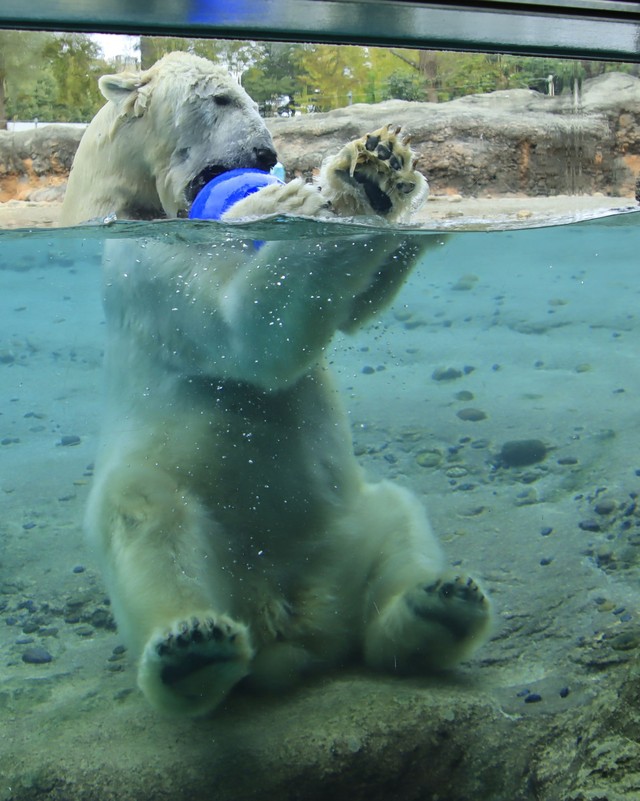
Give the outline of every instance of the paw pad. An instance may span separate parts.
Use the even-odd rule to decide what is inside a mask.
[[[428,186],[423,176],[414,170],[415,160],[407,139],[400,137],[400,127],[387,125],[346,145],[330,165],[331,171],[346,183],[359,188],[366,200],[360,213],[374,212],[386,216],[395,217],[421,205],[427,194]]]
[[[464,640],[487,625],[490,615],[489,602],[479,586],[472,578],[463,576],[439,579],[432,584],[419,586],[407,595],[407,602],[414,615],[425,622],[435,623],[446,628],[458,640]]]
[[[210,665],[237,659],[241,655],[235,643],[240,632],[229,622],[208,616],[203,618],[193,617],[187,621],[181,621],[176,624],[163,636],[155,641],[153,647],[156,657],[162,664],[160,675],[162,682],[167,685],[175,684],[194,672]]]

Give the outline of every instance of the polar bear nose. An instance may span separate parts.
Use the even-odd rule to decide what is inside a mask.
[[[267,171],[277,163],[277,154],[273,149],[266,147],[257,147],[253,149],[256,166],[259,168]]]

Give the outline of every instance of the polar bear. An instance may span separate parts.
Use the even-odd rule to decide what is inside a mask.
[[[425,199],[427,187],[397,129],[385,127],[350,143],[323,165],[318,186],[300,180],[265,188],[232,206],[227,221],[285,212],[329,219],[347,215],[376,217],[380,224],[347,235],[322,225],[322,239],[268,239],[260,248],[214,224],[204,240],[161,230],[143,239],[109,242],[104,261],[104,298],[107,321],[107,410],[85,524],[90,538],[97,547],[119,629],[139,657],[138,684],[152,705],[169,714],[202,715],[211,712],[240,681],[271,690],[285,688],[307,674],[353,662],[399,675],[448,668],[468,656],[489,635],[491,604],[475,579],[449,572],[420,502],[409,490],[389,481],[367,482],[354,456],[349,425],[324,354],[336,330],[352,331],[389,304],[411,269],[442,239],[436,236],[411,237],[392,224]],[[104,77],[99,83],[109,102],[92,122],[77,156],[64,207],[67,223],[104,214],[169,217],[184,213],[196,188],[205,178],[227,168],[276,162],[271,138],[245,92],[208,61],[175,52],[142,74]]]

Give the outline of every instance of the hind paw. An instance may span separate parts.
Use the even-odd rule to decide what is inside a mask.
[[[454,640],[463,641],[474,637],[486,626],[490,612],[488,599],[475,581],[471,577],[456,576],[451,578],[441,578],[431,584],[418,586],[406,594],[405,599],[410,609],[419,621],[429,624],[437,624],[450,633]]]
[[[208,612],[176,621],[164,630],[156,632],[147,643],[141,658],[138,677],[141,688],[151,703],[162,711],[192,715],[205,714],[217,706],[235,684],[248,673],[248,666],[253,655],[246,627],[225,616]]]

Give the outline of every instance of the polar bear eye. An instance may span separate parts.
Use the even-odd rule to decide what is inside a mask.
[[[214,102],[219,106],[227,106],[231,104],[231,98],[227,95],[222,94],[214,97]]]
[[[190,148],[183,148],[176,151],[175,155],[177,160],[182,161],[186,161],[190,154]]]

